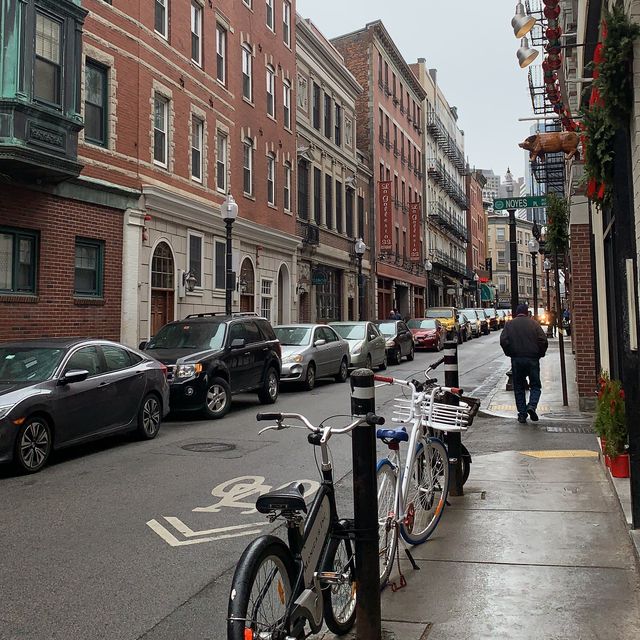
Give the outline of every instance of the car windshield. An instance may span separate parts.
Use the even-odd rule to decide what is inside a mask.
[[[310,342],[311,328],[307,327],[296,327],[292,326],[288,327],[274,327],[275,334],[282,346],[299,346],[308,345]]]
[[[496,313],[497,312],[493,309],[485,309],[485,313],[490,317],[495,317]]]
[[[422,320],[413,319],[408,322],[409,329],[436,329],[436,324],[435,320],[428,320],[420,319]]]
[[[465,315],[468,319],[473,320],[477,318],[475,311],[472,309],[466,309],[461,311],[461,313]]]
[[[431,318],[453,318],[453,311],[450,309],[441,309],[435,308],[433,309],[428,309],[426,312],[426,317]]]
[[[203,350],[214,349],[221,349],[223,343],[225,331],[225,325],[217,322],[183,322],[166,325],[148,342],[147,349],[199,349]]]
[[[388,336],[393,336],[397,334],[396,326],[396,322],[382,322],[377,325],[379,330],[383,335]]]
[[[365,336],[365,325],[355,324],[347,324],[345,325],[332,325],[332,328],[342,337],[347,340],[363,340]]]
[[[64,348],[35,347],[0,347],[0,383],[40,382],[50,378],[60,362],[65,350]]]

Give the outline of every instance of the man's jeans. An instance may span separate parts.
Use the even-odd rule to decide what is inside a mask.
[[[512,368],[512,379],[513,387],[518,414],[522,416],[527,416],[527,406],[535,410],[541,395],[540,367],[538,358],[516,357],[511,358]],[[528,405],[526,399],[526,379],[529,379],[530,392]]]

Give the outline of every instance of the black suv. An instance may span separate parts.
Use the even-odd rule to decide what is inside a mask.
[[[184,320],[171,322],[161,328],[159,332],[147,342],[140,343],[140,348],[168,367],[168,379],[170,386],[170,404],[172,411],[202,410],[207,417],[214,419],[221,418],[229,411],[232,394],[257,391],[260,402],[264,404],[274,403],[278,396],[281,367],[281,346],[269,322],[265,319],[252,314],[236,314],[229,316],[222,314],[208,313],[187,316]]]

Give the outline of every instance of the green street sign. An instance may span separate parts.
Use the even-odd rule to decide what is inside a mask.
[[[546,200],[546,196],[523,196],[525,197],[511,198],[494,199],[493,204],[495,212],[504,210],[534,208],[546,207],[547,203]]]

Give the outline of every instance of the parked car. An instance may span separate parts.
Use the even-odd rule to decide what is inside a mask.
[[[464,312],[459,312],[459,319],[460,329],[462,336],[464,342],[474,337],[470,320]]]
[[[458,318],[458,310],[453,307],[434,307],[426,310],[425,315],[426,318],[438,319],[444,327],[447,333],[447,339],[457,340],[459,344],[462,342],[462,338]]]
[[[467,309],[463,309],[460,313],[465,315],[468,320],[470,325],[471,331],[473,337],[479,337],[483,333],[482,324],[480,317],[477,310],[472,308]],[[483,318],[484,320],[484,314],[482,314]]]
[[[178,411],[201,410],[210,419],[222,418],[230,409],[232,395],[242,392],[257,392],[260,403],[269,404],[277,401],[281,368],[281,346],[269,322],[253,314],[236,314],[229,316],[222,314],[204,313],[189,316],[185,319],[166,324],[147,342],[141,343],[140,348],[167,366],[171,397],[171,409]]]
[[[500,328],[495,308],[485,308],[484,310],[489,322],[489,326],[490,330],[496,331]]]
[[[501,309],[497,309],[496,312],[500,328],[504,328],[505,325],[507,320],[507,316],[505,310]]]
[[[152,439],[157,435],[163,418],[169,410],[169,390],[166,378],[166,368],[152,358],[114,342],[79,338],[22,341],[0,344],[0,462],[13,462],[22,472],[35,473],[44,466],[53,450],[89,441],[123,431],[136,430],[142,439]]]
[[[349,343],[342,338],[329,326],[316,324],[292,324],[274,327],[274,332],[280,342],[282,353],[282,363],[281,382],[300,382],[307,391],[313,389],[317,378],[332,377],[338,382],[343,382],[348,378],[349,355]]]
[[[416,348],[423,349],[429,348],[441,351],[444,347],[446,336],[446,330],[442,324],[438,319],[429,318],[410,319],[407,324],[413,334]]]
[[[484,308],[476,308],[475,310],[479,318],[481,326],[481,331],[484,335],[488,335],[490,332],[489,319]]]
[[[349,343],[350,353],[350,368],[364,367],[369,368],[378,367],[385,370],[387,363],[387,359],[384,338],[374,323],[369,321],[363,322],[334,322],[329,325],[343,338]]]
[[[406,323],[400,320],[377,320],[376,324],[380,332],[386,340],[386,350],[388,363],[399,364],[402,357],[406,357],[408,362],[414,360],[414,340],[413,335]]]

